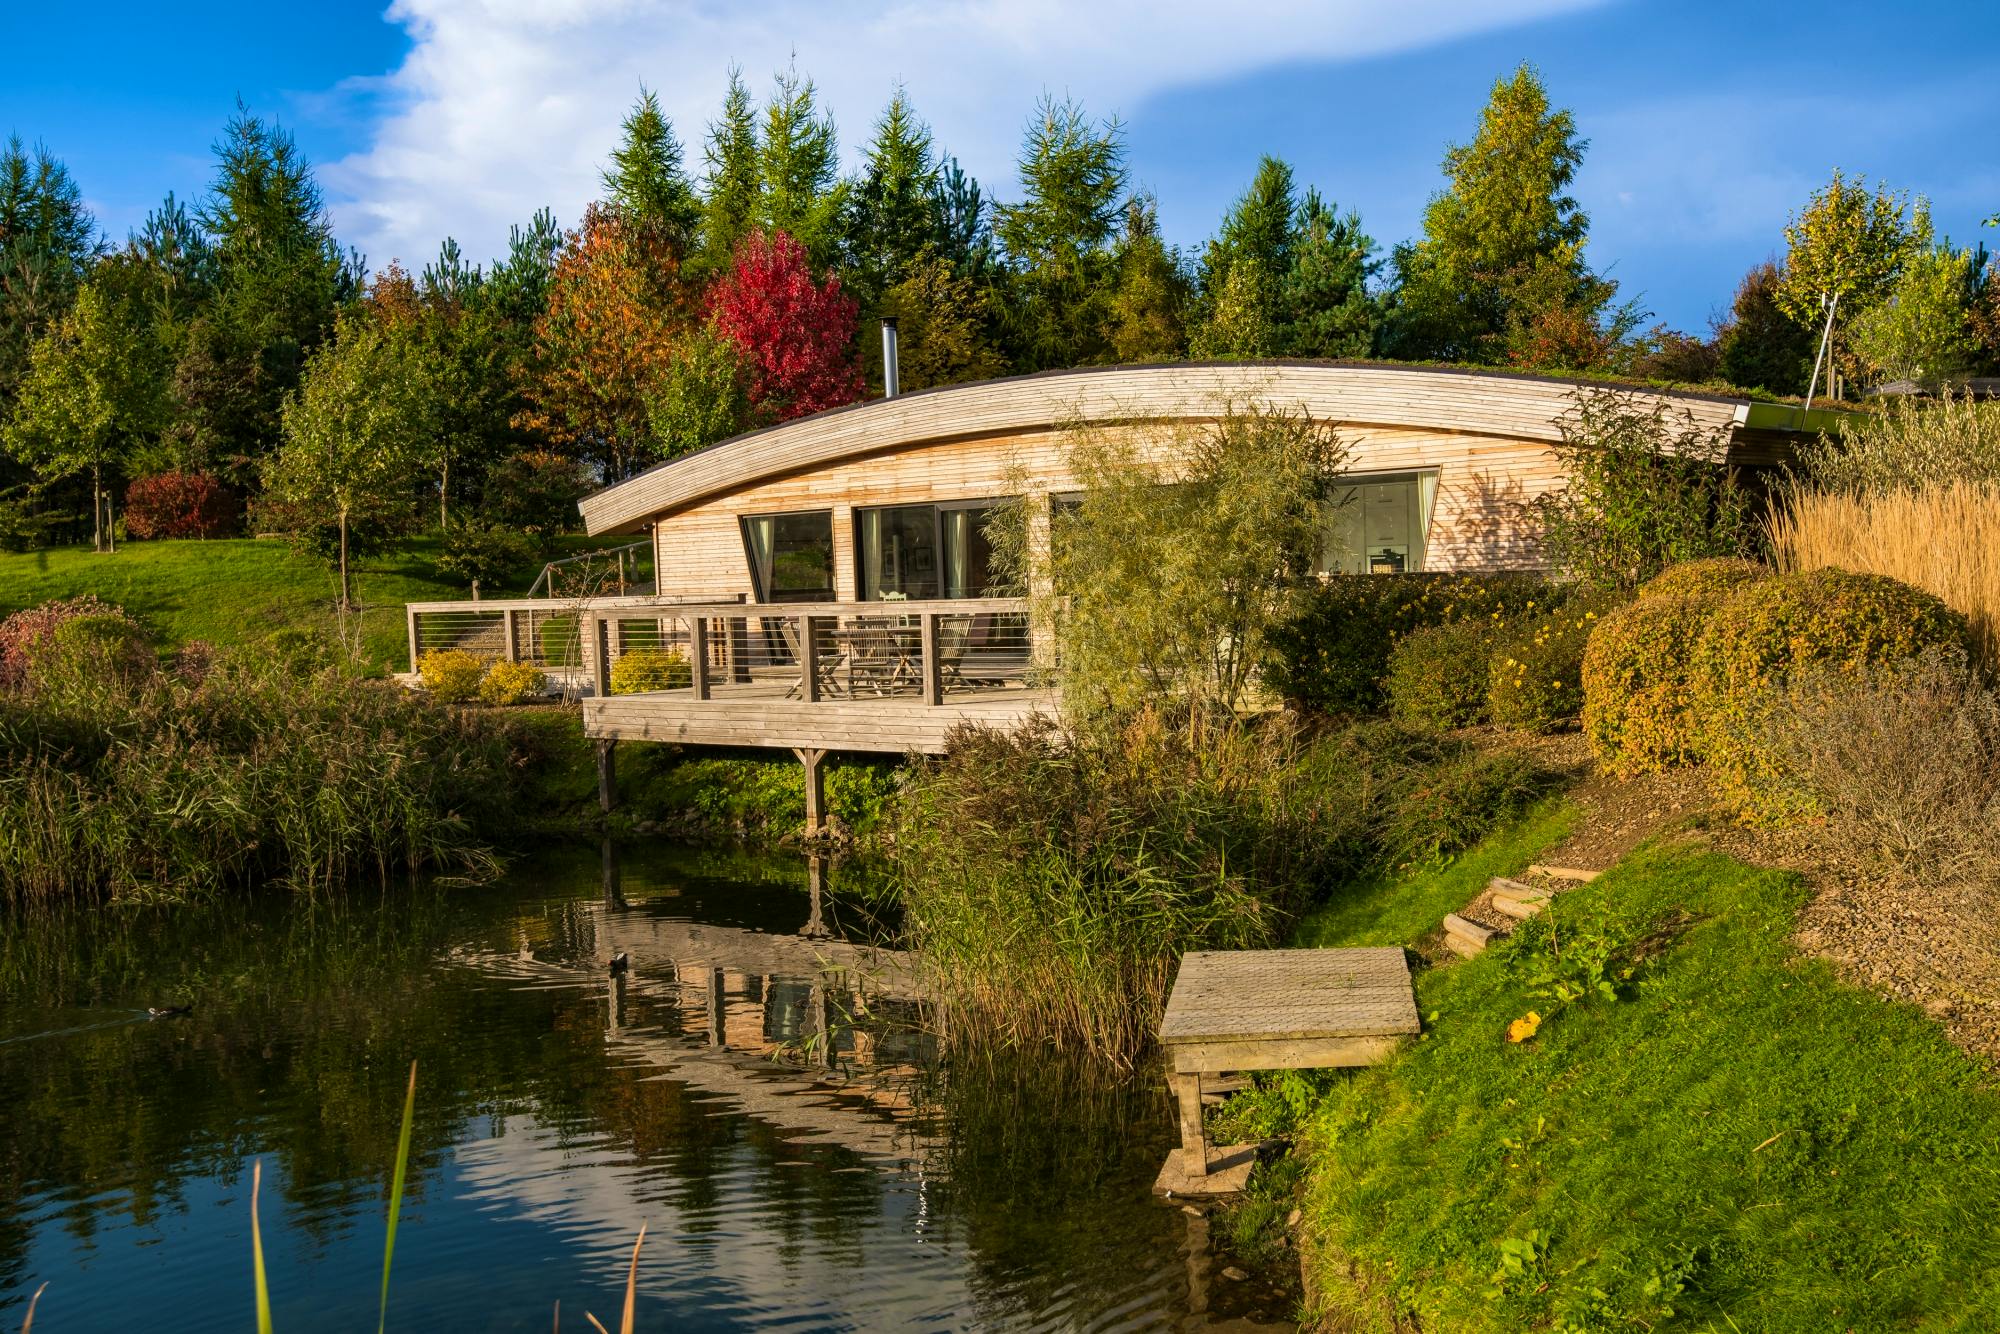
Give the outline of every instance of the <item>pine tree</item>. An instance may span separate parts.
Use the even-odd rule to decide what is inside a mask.
[[[681,145],[668,118],[662,113],[656,93],[642,87],[640,98],[622,124],[622,138],[602,179],[608,205],[623,210],[642,225],[659,227],[683,252],[689,247],[700,223],[701,207],[683,172]]]
[[[765,107],[764,128],[758,150],[759,179],[758,222],[768,232],[785,234],[802,244],[815,269],[827,269],[836,258],[847,187],[838,179],[838,142],[831,116],[820,114],[814,82],[790,69],[777,77],[774,94]]]
[[[1266,155],[1262,159],[1250,186],[1225,215],[1217,236],[1209,243],[1204,259],[1204,288],[1212,294],[1219,291],[1235,263],[1255,264],[1269,282],[1281,282],[1291,269],[1296,204],[1292,168],[1282,160]]]
[[[728,266],[738,243],[756,223],[760,188],[759,149],[751,94],[738,68],[732,68],[720,120],[711,124],[704,152],[706,173],[701,232],[703,266],[711,271]]]
[[[915,115],[900,85],[878,122],[859,181],[852,193],[848,234],[850,256],[862,296],[871,300],[901,279],[918,253],[941,242],[944,228],[937,167],[931,133]]]
[[[1296,231],[1291,248],[1291,267],[1282,285],[1281,304],[1285,326],[1282,342],[1285,356],[1313,358],[1364,358],[1371,353],[1380,312],[1367,287],[1380,266],[1372,239],[1362,230],[1359,213],[1340,214],[1312,188],[1298,206]]]
[[[1024,361],[1032,369],[1100,363],[1111,354],[1103,332],[1115,272],[1112,249],[1127,180],[1122,129],[1114,119],[1094,126],[1078,102],[1044,96],[1030,116],[1019,166],[1023,195],[1021,204],[999,206],[997,232],[1015,276],[1010,321]]]
[[[1187,353],[1186,311],[1190,298],[1189,284],[1178,254],[1165,246],[1159,231],[1156,200],[1142,193],[1128,201],[1125,224],[1117,252],[1118,284],[1111,298],[1106,336],[1114,359],[1120,363],[1155,363],[1181,359]]]
[[[280,403],[297,382],[307,355],[331,333],[336,309],[359,291],[359,264],[342,257],[312,169],[289,133],[252,115],[240,104],[215,147],[216,177],[196,217],[214,244],[218,288],[215,300],[191,329],[175,379],[198,439],[198,450],[248,483],[250,462],[276,445]]]
[[[1754,266],[1742,279],[1733,298],[1730,318],[1717,332],[1721,375],[1727,382],[1741,388],[1788,395],[1805,393],[1815,351],[1817,330],[1807,328],[1784,313],[1775,296],[1781,273],[1774,259]]]
[[[517,224],[511,227],[508,258],[495,264],[487,289],[495,306],[508,321],[523,326],[531,325],[542,313],[546,305],[548,285],[563,244],[563,234],[550,209],[539,209],[526,229]]]
[[[1560,325],[1579,332],[1587,325],[1597,341],[1614,341],[1638,319],[1630,309],[1608,310],[1617,285],[1594,274],[1582,258],[1589,219],[1568,192],[1588,144],[1577,136],[1572,113],[1553,108],[1535,70],[1523,63],[1511,77],[1497,81],[1472,142],[1450,147],[1442,164],[1450,185],[1426,206],[1423,239],[1397,247],[1393,260],[1396,278],[1386,339],[1393,355],[1490,363],[1532,357],[1531,348]]]
[[[937,246],[939,254],[965,275],[978,279],[987,278],[994,262],[990,209],[977,180],[964,171],[955,157],[941,154],[934,180],[934,207],[938,230]]]
[[[64,164],[38,143],[31,156],[18,136],[12,136],[0,154],[0,409],[11,399],[20,376],[25,371],[29,345],[65,311],[82,283],[88,265],[102,250],[93,217],[82,201],[81,191]]]

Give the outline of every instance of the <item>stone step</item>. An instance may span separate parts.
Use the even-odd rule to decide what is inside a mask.
[[[1446,916],[1443,921],[1446,945],[1457,954],[1469,958],[1481,953],[1497,932],[1454,913]]]
[[[1527,869],[1527,874],[1580,883],[1587,883],[1598,877],[1602,872],[1592,870],[1540,864],[1534,864]]]

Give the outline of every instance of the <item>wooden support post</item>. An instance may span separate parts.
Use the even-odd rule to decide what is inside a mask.
[[[614,809],[616,802],[615,752],[616,738],[601,738],[596,741],[596,757],[600,807],[602,812],[608,814]]]
[[[924,612],[921,617],[921,680],[924,703],[934,706],[942,704],[943,689],[942,665],[939,659],[938,649],[941,614],[936,612]]]
[[[502,610],[502,622],[504,645],[504,659],[509,662],[519,661],[517,610],[513,608],[507,608]]]
[[[611,671],[609,647],[605,621],[601,616],[587,614],[585,625],[589,634],[588,646],[592,660],[594,693],[598,699],[609,698]]]
[[[708,1037],[712,1046],[720,1047],[724,1045],[726,1034],[726,980],[723,968],[711,966],[707,971],[707,1007]]]
[[[698,616],[691,620],[689,645],[692,693],[696,701],[708,701],[710,691],[708,658],[709,652],[708,623],[707,618]]]
[[[1175,1094],[1178,1108],[1185,1175],[1192,1181],[1208,1175],[1206,1136],[1202,1121],[1201,1078],[1200,1073],[1175,1073],[1169,1077]]]
[[[415,674],[419,669],[418,662],[420,655],[419,613],[412,609],[406,610],[410,671]]]
[[[802,674],[800,699],[808,703],[817,703],[820,698],[820,686],[818,668],[818,648],[814,627],[814,618],[808,614],[797,617],[799,652],[799,666]]]
[[[825,828],[825,792],[822,765],[826,750],[814,748],[794,748],[794,753],[805,767],[806,807],[806,825],[809,833],[817,833]]]

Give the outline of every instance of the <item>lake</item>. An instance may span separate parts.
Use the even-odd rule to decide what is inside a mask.
[[[417,1118],[388,1315],[392,1328],[534,1330],[587,1329],[586,1310],[615,1329],[634,1238],[644,1223],[638,1328],[683,1330],[1251,1328],[1285,1322],[1297,1300],[1282,1282],[1227,1277],[1203,1219],[1150,1198],[1150,1182],[1172,1143],[1171,1113],[1157,1074],[1122,1080],[1048,1056],[939,1063],[910,961],[873,945],[889,937],[880,880],[863,869],[718,850],[563,848],[519,864],[496,885],[360,888],[329,902],[275,895],[211,905],[128,908],[6,921],[0,964],[0,1329],[18,1329],[31,1293],[45,1281],[35,1332],[253,1328],[249,1226],[252,1162],[263,1162],[261,1220],[278,1334],[362,1330],[376,1319],[386,1203],[410,1061],[418,1062]],[[188,1015],[150,1019],[147,1006],[191,1005]]]

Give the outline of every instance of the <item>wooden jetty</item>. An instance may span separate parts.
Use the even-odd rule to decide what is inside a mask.
[[[1365,1066],[1379,1062],[1421,1027],[1404,950],[1379,948],[1195,951],[1184,954],[1159,1032],[1179,1113],[1182,1148],[1170,1156],[1155,1185],[1156,1192],[1177,1195],[1224,1194],[1242,1190],[1255,1159],[1255,1145],[1238,1145],[1212,1151],[1202,1124],[1203,1081],[1258,1070]]]

